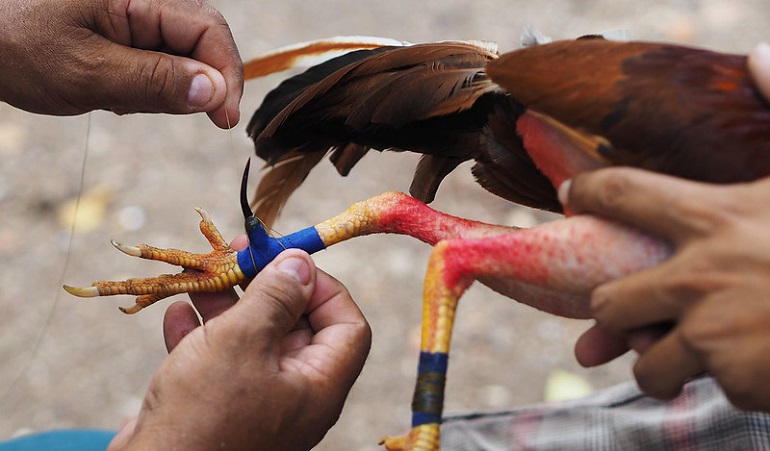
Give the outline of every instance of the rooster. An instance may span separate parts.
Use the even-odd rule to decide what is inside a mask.
[[[283,49],[247,64],[246,77],[263,75],[295,65],[298,60],[341,50],[341,54],[288,79],[268,94],[247,128],[259,155],[270,167],[258,186],[252,212],[245,199],[245,179],[241,189],[250,247],[238,253],[229,248],[202,209],[201,230],[215,249],[208,255],[113,243],[130,255],[182,264],[182,274],[116,282],[97,282],[90,288],[65,288],[80,296],[138,294],[136,305],[124,311],[133,312],[176,292],[223,289],[250,278],[285,247],[298,247],[314,252],[352,237],[375,233],[407,234],[434,246],[425,278],[421,351],[413,405],[412,429],[406,437],[387,437],[382,441],[389,450],[438,450],[448,352],[455,310],[462,294],[475,279],[510,297],[556,315],[581,318],[589,317],[588,296],[596,285],[659,263],[670,255],[670,245],[633,228],[588,216],[573,216],[525,230],[447,216],[428,207],[442,179],[462,162],[474,160],[473,173],[481,187],[515,203],[562,213],[555,190],[563,181],[583,171],[614,165],[633,166],[701,181],[724,183],[752,180],[770,174],[770,106],[760,97],[747,72],[746,57],[668,44],[608,41],[594,35],[575,40],[540,43],[500,55],[492,43],[465,41],[412,44],[388,40],[319,41]],[[263,225],[272,223],[291,194],[328,153],[339,174],[344,175],[371,149],[422,153],[408,196],[394,191],[356,204],[342,214],[297,233],[276,239],[267,235]]]

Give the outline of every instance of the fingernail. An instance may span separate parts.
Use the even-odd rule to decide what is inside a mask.
[[[309,266],[305,260],[301,258],[290,257],[279,262],[278,267],[279,270],[293,277],[302,284],[305,285],[310,282],[310,270]]]
[[[558,199],[561,204],[566,207],[568,202],[568,196],[571,185],[571,179],[567,179],[560,185],[557,191]]]
[[[209,77],[202,73],[195,76],[192,80],[188,96],[188,104],[194,107],[202,107],[208,104],[213,95],[214,90],[213,85]]]

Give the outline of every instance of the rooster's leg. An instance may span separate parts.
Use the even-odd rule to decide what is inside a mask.
[[[451,337],[457,305],[460,297],[475,279],[482,277],[498,278],[503,277],[534,282],[542,278],[536,252],[520,252],[522,245],[531,251],[532,240],[529,233],[514,233],[502,236],[477,239],[456,239],[442,241],[435,245],[427,268],[423,296],[423,319],[418,374],[412,405],[412,428],[406,437],[384,437],[381,443],[390,451],[426,451],[439,449],[440,425],[442,416],[445,384]],[[512,258],[513,254],[522,258]]]
[[[128,294],[137,296],[135,306],[120,309],[126,313],[134,313],[160,300],[178,293],[223,291],[252,277],[285,248],[300,248],[312,253],[338,242],[358,236],[377,233],[393,233],[409,235],[431,244],[446,238],[465,236],[471,237],[490,236],[510,232],[512,228],[481,223],[457,218],[437,212],[411,197],[401,193],[386,193],[353,205],[345,212],[327,221],[293,234],[277,238],[270,237],[256,218],[250,216],[245,220],[250,247],[240,252],[234,251],[222,237],[205,211],[197,209],[202,218],[200,230],[214,248],[210,254],[196,254],[174,249],[160,249],[147,245],[127,246],[113,242],[116,248],[131,256],[167,262],[184,268],[181,273],[162,275],[158,277],[120,281],[99,281],[86,288],[64,287],[71,294],[86,297]]]
[[[599,284],[657,263],[669,256],[670,249],[664,243],[627,227],[588,217],[576,217],[496,236],[442,240],[435,245],[428,265],[423,295],[423,317],[418,376],[412,404],[412,429],[406,437],[385,437],[382,442],[391,451],[425,451],[438,450],[449,349],[458,300],[475,279],[496,288],[496,282],[507,282],[510,296],[541,308],[550,303],[553,310],[564,309],[560,304],[585,304],[589,293]]]
[[[372,234],[389,233],[410,236],[431,245],[450,238],[476,238],[497,236],[519,230],[518,228],[491,224],[459,218],[439,212],[412,197],[400,192],[387,192],[378,196],[356,203],[343,213],[314,226],[316,230],[327,247],[350,238]]]
[[[475,279],[510,297],[550,312],[565,316],[586,317],[588,293],[598,284],[658,263],[669,255],[669,247],[656,239],[628,227],[586,216],[574,217],[528,229],[520,229],[476,222],[443,214],[404,194],[386,193],[352,206],[343,214],[317,225],[316,229],[327,246],[352,237],[376,233],[394,233],[412,236],[434,246],[425,280],[421,350],[417,384],[413,401],[413,427],[407,437],[385,438],[383,442],[389,450],[433,450],[438,448],[448,355],[455,312],[459,298]]]

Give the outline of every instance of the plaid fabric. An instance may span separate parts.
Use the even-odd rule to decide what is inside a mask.
[[[662,402],[644,396],[634,383],[626,383],[575,401],[546,404],[504,412],[482,414],[446,416],[442,425],[441,445],[443,451],[456,450],[468,451],[481,450],[686,450],[770,450],[770,414],[764,413],[739,411],[730,404],[712,378],[702,377],[688,383],[679,397],[669,402]]]

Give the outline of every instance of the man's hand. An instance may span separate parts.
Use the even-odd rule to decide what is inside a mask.
[[[660,265],[600,286],[593,292],[591,306],[598,325],[583,336],[576,346],[577,360],[589,365],[603,363],[631,346],[641,353],[633,371],[641,389],[653,397],[673,398],[688,379],[703,372],[712,373],[731,401],[741,408],[770,410],[770,390],[766,387],[770,376],[770,252],[770,178],[755,183],[726,186],[707,185],[631,169],[613,169],[575,178],[570,191],[568,205],[574,212],[588,212],[636,225],[671,241],[675,247],[674,255]]]
[[[302,251],[288,250],[281,254],[254,279],[238,302],[235,293],[198,295],[193,299],[206,325],[199,326],[197,317],[190,304],[178,302],[168,308],[163,328],[170,354],[153,378],[137,421],[126,426],[112,442],[110,449],[257,449],[306,450],[317,444],[338,418],[348,392],[362,367],[369,349],[371,337],[368,325],[343,285],[328,275],[316,269],[310,257]]]
[[[242,62],[226,22],[216,10],[203,0],[27,0],[4,2],[0,12],[0,60],[4,66],[0,74],[0,100],[22,109],[43,114],[71,115],[104,108],[120,114],[135,112],[162,112],[179,114],[206,112],[215,124],[223,128],[238,123],[243,84]]]
[[[770,195],[770,178],[747,184],[724,186],[701,184],[631,169],[607,169],[579,176],[559,189],[560,198],[573,212],[594,214],[629,223],[670,240],[676,248],[675,254],[661,265],[598,287],[593,293],[592,304],[597,323],[577,341],[575,351],[578,361],[585,366],[600,365],[632,349],[640,353],[634,372],[641,388],[653,397],[670,398],[676,395],[688,378],[707,371],[713,374],[733,403],[742,408],[770,410],[770,392],[766,387],[770,372],[767,356],[770,351],[770,243],[770,208],[767,201]],[[770,98],[770,46],[760,43],[749,56],[748,65],[758,89],[766,98]]]

